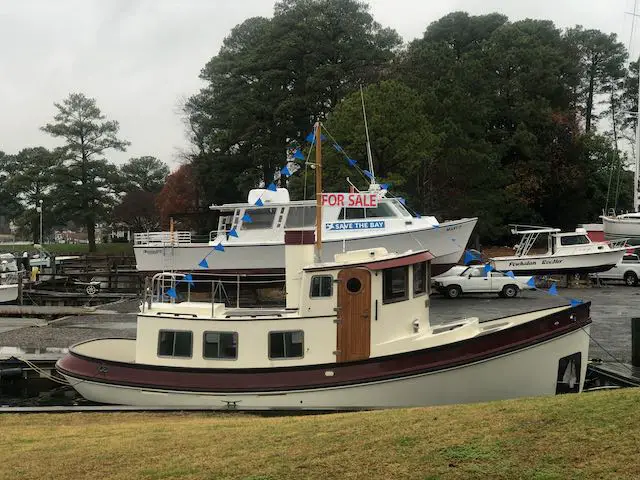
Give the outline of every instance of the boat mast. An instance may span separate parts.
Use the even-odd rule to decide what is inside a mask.
[[[363,111],[366,139],[367,155],[368,157],[369,171],[371,174],[371,185],[376,183],[373,163],[371,151],[370,141],[368,127],[366,112],[364,99],[362,85],[360,85],[360,89],[362,106]]]
[[[316,183],[315,187],[316,193],[316,259],[319,263],[320,260],[322,244],[322,166],[321,143],[321,126],[320,121],[317,121],[315,125],[315,145],[316,149],[315,166],[315,177]]]

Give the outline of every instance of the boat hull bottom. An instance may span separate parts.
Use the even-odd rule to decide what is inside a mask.
[[[552,268],[544,269],[546,268],[533,268],[529,269],[525,268],[509,267],[501,267],[496,266],[496,270],[501,271],[506,271],[511,270],[515,275],[522,276],[538,276],[558,274],[561,275],[570,275],[581,274],[598,273],[607,271],[614,267],[617,264],[609,264],[597,266],[587,267]]]
[[[93,402],[144,407],[191,408],[222,410],[345,410],[413,407],[448,404],[481,402],[531,396],[551,395],[556,393],[560,359],[576,353],[581,354],[579,388],[581,392],[585,376],[588,357],[589,329],[589,325],[539,344],[470,364],[444,370],[373,382],[305,390],[229,393],[182,391],[126,386],[76,378],[68,372],[60,372],[82,396]]]

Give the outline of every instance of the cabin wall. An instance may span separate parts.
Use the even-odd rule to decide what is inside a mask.
[[[303,322],[297,317],[263,320],[252,319],[244,320],[199,320],[167,318],[154,316],[138,315],[136,362],[145,364],[184,367],[215,368],[264,368],[329,363],[335,362],[336,338],[337,339],[335,317],[313,318],[305,318]],[[304,354],[303,358],[281,359],[269,359],[269,332],[296,331],[304,331]],[[238,332],[237,360],[203,359],[204,332]],[[173,357],[158,357],[159,330],[191,331],[193,335],[192,354],[191,358]]]

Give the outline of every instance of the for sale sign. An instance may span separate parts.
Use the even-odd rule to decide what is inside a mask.
[[[374,193],[321,193],[321,202],[322,206],[353,208],[373,208],[377,207],[378,194]]]

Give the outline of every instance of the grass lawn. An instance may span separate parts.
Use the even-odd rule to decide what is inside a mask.
[[[45,244],[43,246],[46,251],[56,255],[79,255],[88,253],[88,244]],[[102,244],[97,244],[97,254],[108,255],[133,255],[133,248],[131,244],[127,243],[106,243]],[[11,244],[0,244],[0,252],[8,252],[17,253],[21,256],[22,252],[27,251],[31,253],[38,253],[32,244]]]
[[[250,480],[287,479],[526,479],[537,480],[566,479],[640,479],[640,415],[640,389],[623,390],[472,405],[308,416],[262,417],[240,414],[164,414],[160,413],[0,415],[0,479],[239,479]]]

